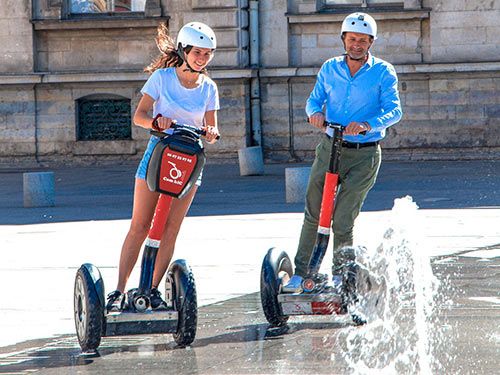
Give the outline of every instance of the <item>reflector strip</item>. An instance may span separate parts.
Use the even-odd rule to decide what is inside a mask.
[[[145,245],[148,246],[156,248],[159,248],[161,240],[155,240],[148,237],[146,240]]]
[[[330,302],[312,302],[311,304],[313,314],[324,315],[329,315],[335,313],[339,314],[340,312],[340,305],[336,303]]]
[[[284,315],[322,315],[341,314],[341,307],[339,303],[329,301],[327,302],[285,302],[281,304],[282,310]]]
[[[324,235],[329,235],[330,233],[330,229],[331,228],[327,227],[318,226],[318,231],[316,232]]]

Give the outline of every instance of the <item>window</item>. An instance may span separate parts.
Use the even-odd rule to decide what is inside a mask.
[[[384,5],[399,5],[403,3],[403,0],[397,1],[399,0],[323,0],[324,7],[374,7]]]
[[[70,13],[75,14],[88,14],[111,13],[138,12],[144,12],[146,0],[70,0]]]
[[[77,100],[77,140],[82,141],[111,140],[122,140],[131,139],[131,110],[130,99],[109,99],[94,98],[85,97]]]

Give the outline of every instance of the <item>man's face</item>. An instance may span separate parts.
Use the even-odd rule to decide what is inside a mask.
[[[350,57],[353,59],[360,59],[364,57],[367,53],[372,44],[372,37],[366,34],[350,32],[346,32],[344,35],[345,48],[348,55]]]

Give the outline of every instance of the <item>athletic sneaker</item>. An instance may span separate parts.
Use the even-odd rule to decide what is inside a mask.
[[[290,279],[287,284],[286,284],[282,287],[282,291],[285,293],[301,293],[303,289],[302,288],[302,283],[303,279],[301,276],[297,275],[293,275]]]
[[[159,292],[157,288],[152,288],[150,297],[151,307],[154,310],[167,310],[168,306],[165,301],[161,298],[161,292]]]
[[[107,301],[106,308],[107,312],[118,312],[123,310],[125,305],[125,295],[121,292],[117,290],[115,290],[107,295]]]

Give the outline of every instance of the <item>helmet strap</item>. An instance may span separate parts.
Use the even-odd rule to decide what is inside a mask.
[[[176,53],[178,57],[178,60],[176,66],[179,67],[184,63],[184,48],[183,48],[181,43],[179,43],[177,48]]]
[[[187,68],[187,69],[182,70],[185,71],[189,71],[189,72],[201,74],[203,72],[195,70],[191,67],[187,61],[186,59],[185,61]]]

